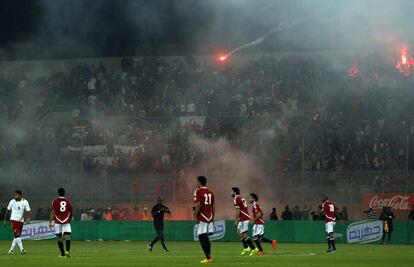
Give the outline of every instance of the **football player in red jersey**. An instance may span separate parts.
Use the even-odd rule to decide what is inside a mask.
[[[324,195],[323,198],[322,211],[325,216],[326,238],[327,238],[328,248],[327,252],[332,253],[336,252],[335,240],[334,233],[334,227],[336,223],[336,218],[338,211],[338,209],[334,202],[330,201],[326,195]]]
[[[207,258],[203,260],[199,263],[206,264],[213,263],[211,256],[211,244],[209,239],[209,235],[213,234],[214,230],[214,226],[213,224],[215,208],[214,206],[215,200],[213,192],[206,187],[207,181],[206,177],[200,175],[197,179],[198,183],[198,187],[194,193],[194,200],[195,204],[194,211],[194,220],[198,225],[197,229],[197,233],[201,246],[206,257]]]
[[[49,224],[50,228],[53,228],[53,219],[54,221],[55,233],[56,233],[58,244],[59,249],[61,253],[60,257],[70,257],[71,237],[70,239],[71,233],[71,227],[70,223],[73,212],[71,211],[73,210],[71,202],[65,196],[65,191],[63,188],[59,188],[57,192],[59,196],[52,202],[50,216]],[[65,252],[62,236],[63,235],[66,242],[66,250]]]
[[[249,215],[247,203],[245,199],[240,195],[240,189],[236,187],[232,187],[231,195],[234,200],[234,205],[236,210],[235,223],[237,226],[237,232],[240,237],[244,248],[240,255],[244,255],[248,254],[251,256],[255,255],[260,250],[255,247],[248,234],[248,226],[251,219],[250,215]]]
[[[249,203],[252,204],[252,210],[253,216],[251,222],[254,224],[252,237],[255,242],[256,246],[259,250],[257,254],[260,255],[264,255],[264,252],[262,247],[261,242],[272,244],[272,248],[276,251],[276,240],[271,240],[264,237],[264,227],[263,212],[261,208],[261,206],[258,202],[258,198],[257,194],[253,193],[251,193],[249,197]]]

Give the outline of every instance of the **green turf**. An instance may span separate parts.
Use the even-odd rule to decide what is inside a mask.
[[[121,241],[115,242],[89,242],[77,241],[73,242],[72,257],[68,259],[58,259],[57,247],[54,241],[29,241],[24,242],[25,247],[28,252],[25,256],[18,253],[11,255],[7,254],[11,242],[0,241],[0,267],[16,267],[20,266],[29,267],[48,266],[46,267],[63,266],[200,266],[199,261],[204,257],[199,244],[195,242],[166,242],[171,251],[167,253],[162,252],[157,245],[152,252],[147,252],[145,242],[125,242]],[[268,253],[263,256],[240,256],[241,243],[234,243],[217,242],[212,245],[213,250],[214,266],[279,266],[288,267],[313,266],[317,267],[330,266],[366,266],[373,267],[390,266],[403,267],[414,266],[414,246],[406,245],[338,245],[338,252],[334,254],[325,254],[325,244],[280,244],[276,252],[271,251],[270,246],[265,246]]]

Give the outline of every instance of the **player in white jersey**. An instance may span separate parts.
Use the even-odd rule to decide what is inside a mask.
[[[9,212],[11,212],[10,218],[10,222],[13,230],[14,238],[10,249],[8,253],[10,254],[14,254],[14,249],[17,244],[22,254],[26,253],[23,247],[23,245],[20,237],[22,232],[25,212],[28,212],[27,218],[27,222],[30,222],[31,212],[30,206],[28,200],[24,199],[21,191],[17,189],[14,193],[15,198],[10,201],[7,207],[6,213],[4,219],[4,226],[6,226],[6,220]]]

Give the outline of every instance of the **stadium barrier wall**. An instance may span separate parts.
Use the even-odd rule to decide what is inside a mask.
[[[152,240],[155,235],[152,221],[113,221],[109,222],[103,221],[76,221],[72,223],[72,240],[138,240],[145,241]],[[325,228],[324,222],[316,221],[266,221],[265,236],[271,239],[276,239],[283,243],[322,243],[326,242],[324,235]],[[192,241],[194,224],[192,221],[165,221],[165,232],[166,240],[177,241]],[[392,238],[392,243],[397,244],[414,244],[414,221],[396,221],[394,224],[394,230]],[[239,241],[233,221],[226,221],[226,232],[225,237],[220,241]],[[349,221],[336,224],[335,233],[342,234],[342,238],[338,241],[341,243],[346,243],[346,228],[353,221]],[[12,233],[9,225],[6,227],[0,227],[0,240],[8,240],[12,239]]]

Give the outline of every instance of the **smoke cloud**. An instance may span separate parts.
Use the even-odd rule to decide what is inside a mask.
[[[230,56],[251,52],[334,51],[320,56],[327,63],[325,73],[338,70],[345,71],[360,54],[380,50],[387,53],[403,42],[409,44],[413,42],[414,18],[411,13],[414,7],[414,0],[346,0],[340,1],[312,0],[263,0],[259,1],[241,0],[182,1],[112,0],[78,1],[53,0],[7,1],[0,10],[0,31],[4,33],[0,38],[0,59],[68,58],[149,55],[175,55],[197,53],[215,53],[219,51]],[[218,216],[228,217],[227,211],[231,209],[230,189],[233,185],[240,187],[245,198],[251,191],[261,196],[267,207],[285,202],[285,196],[275,193],[275,188],[279,188],[281,184],[267,177],[276,159],[263,162],[264,155],[257,155],[255,147],[239,148],[224,138],[212,141],[192,135],[188,143],[197,151],[206,151],[206,157],[197,159],[197,163],[191,171],[182,173],[180,179],[185,195],[191,194],[195,186],[194,177],[204,174],[210,179],[209,184],[216,193],[219,204],[225,207]],[[43,72],[48,75],[54,71],[46,65],[39,69],[16,68],[13,74],[0,69],[0,77],[18,74],[22,78],[14,80],[29,80],[30,88],[24,84],[14,86],[18,87],[17,95],[7,96],[7,100],[18,99],[13,109],[21,107],[21,120],[16,122],[0,119],[2,146],[21,147],[31,142],[31,137],[39,126],[33,119],[39,106],[43,104],[44,96],[34,94],[42,84],[34,81],[31,76]],[[250,138],[260,140],[260,145],[276,150],[283,141],[278,136],[288,131],[289,123],[297,112],[297,103],[281,103],[281,111],[277,118],[263,116],[257,126],[252,128],[249,121],[241,127],[252,129],[248,134]],[[324,87],[317,91],[309,92],[309,97],[325,103],[337,92]],[[2,182],[6,182],[8,174],[18,177],[29,177],[16,161],[12,173],[2,169]],[[98,122],[95,126],[97,131],[105,133],[106,124]],[[399,107],[396,103],[389,103],[388,110]],[[281,156],[287,152],[280,149],[274,153]],[[7,90],[7,85],[2,84],[2,90]],[[305,130],[308,122],[302,124]],[[125,128],[127,123],[118,127]]]

